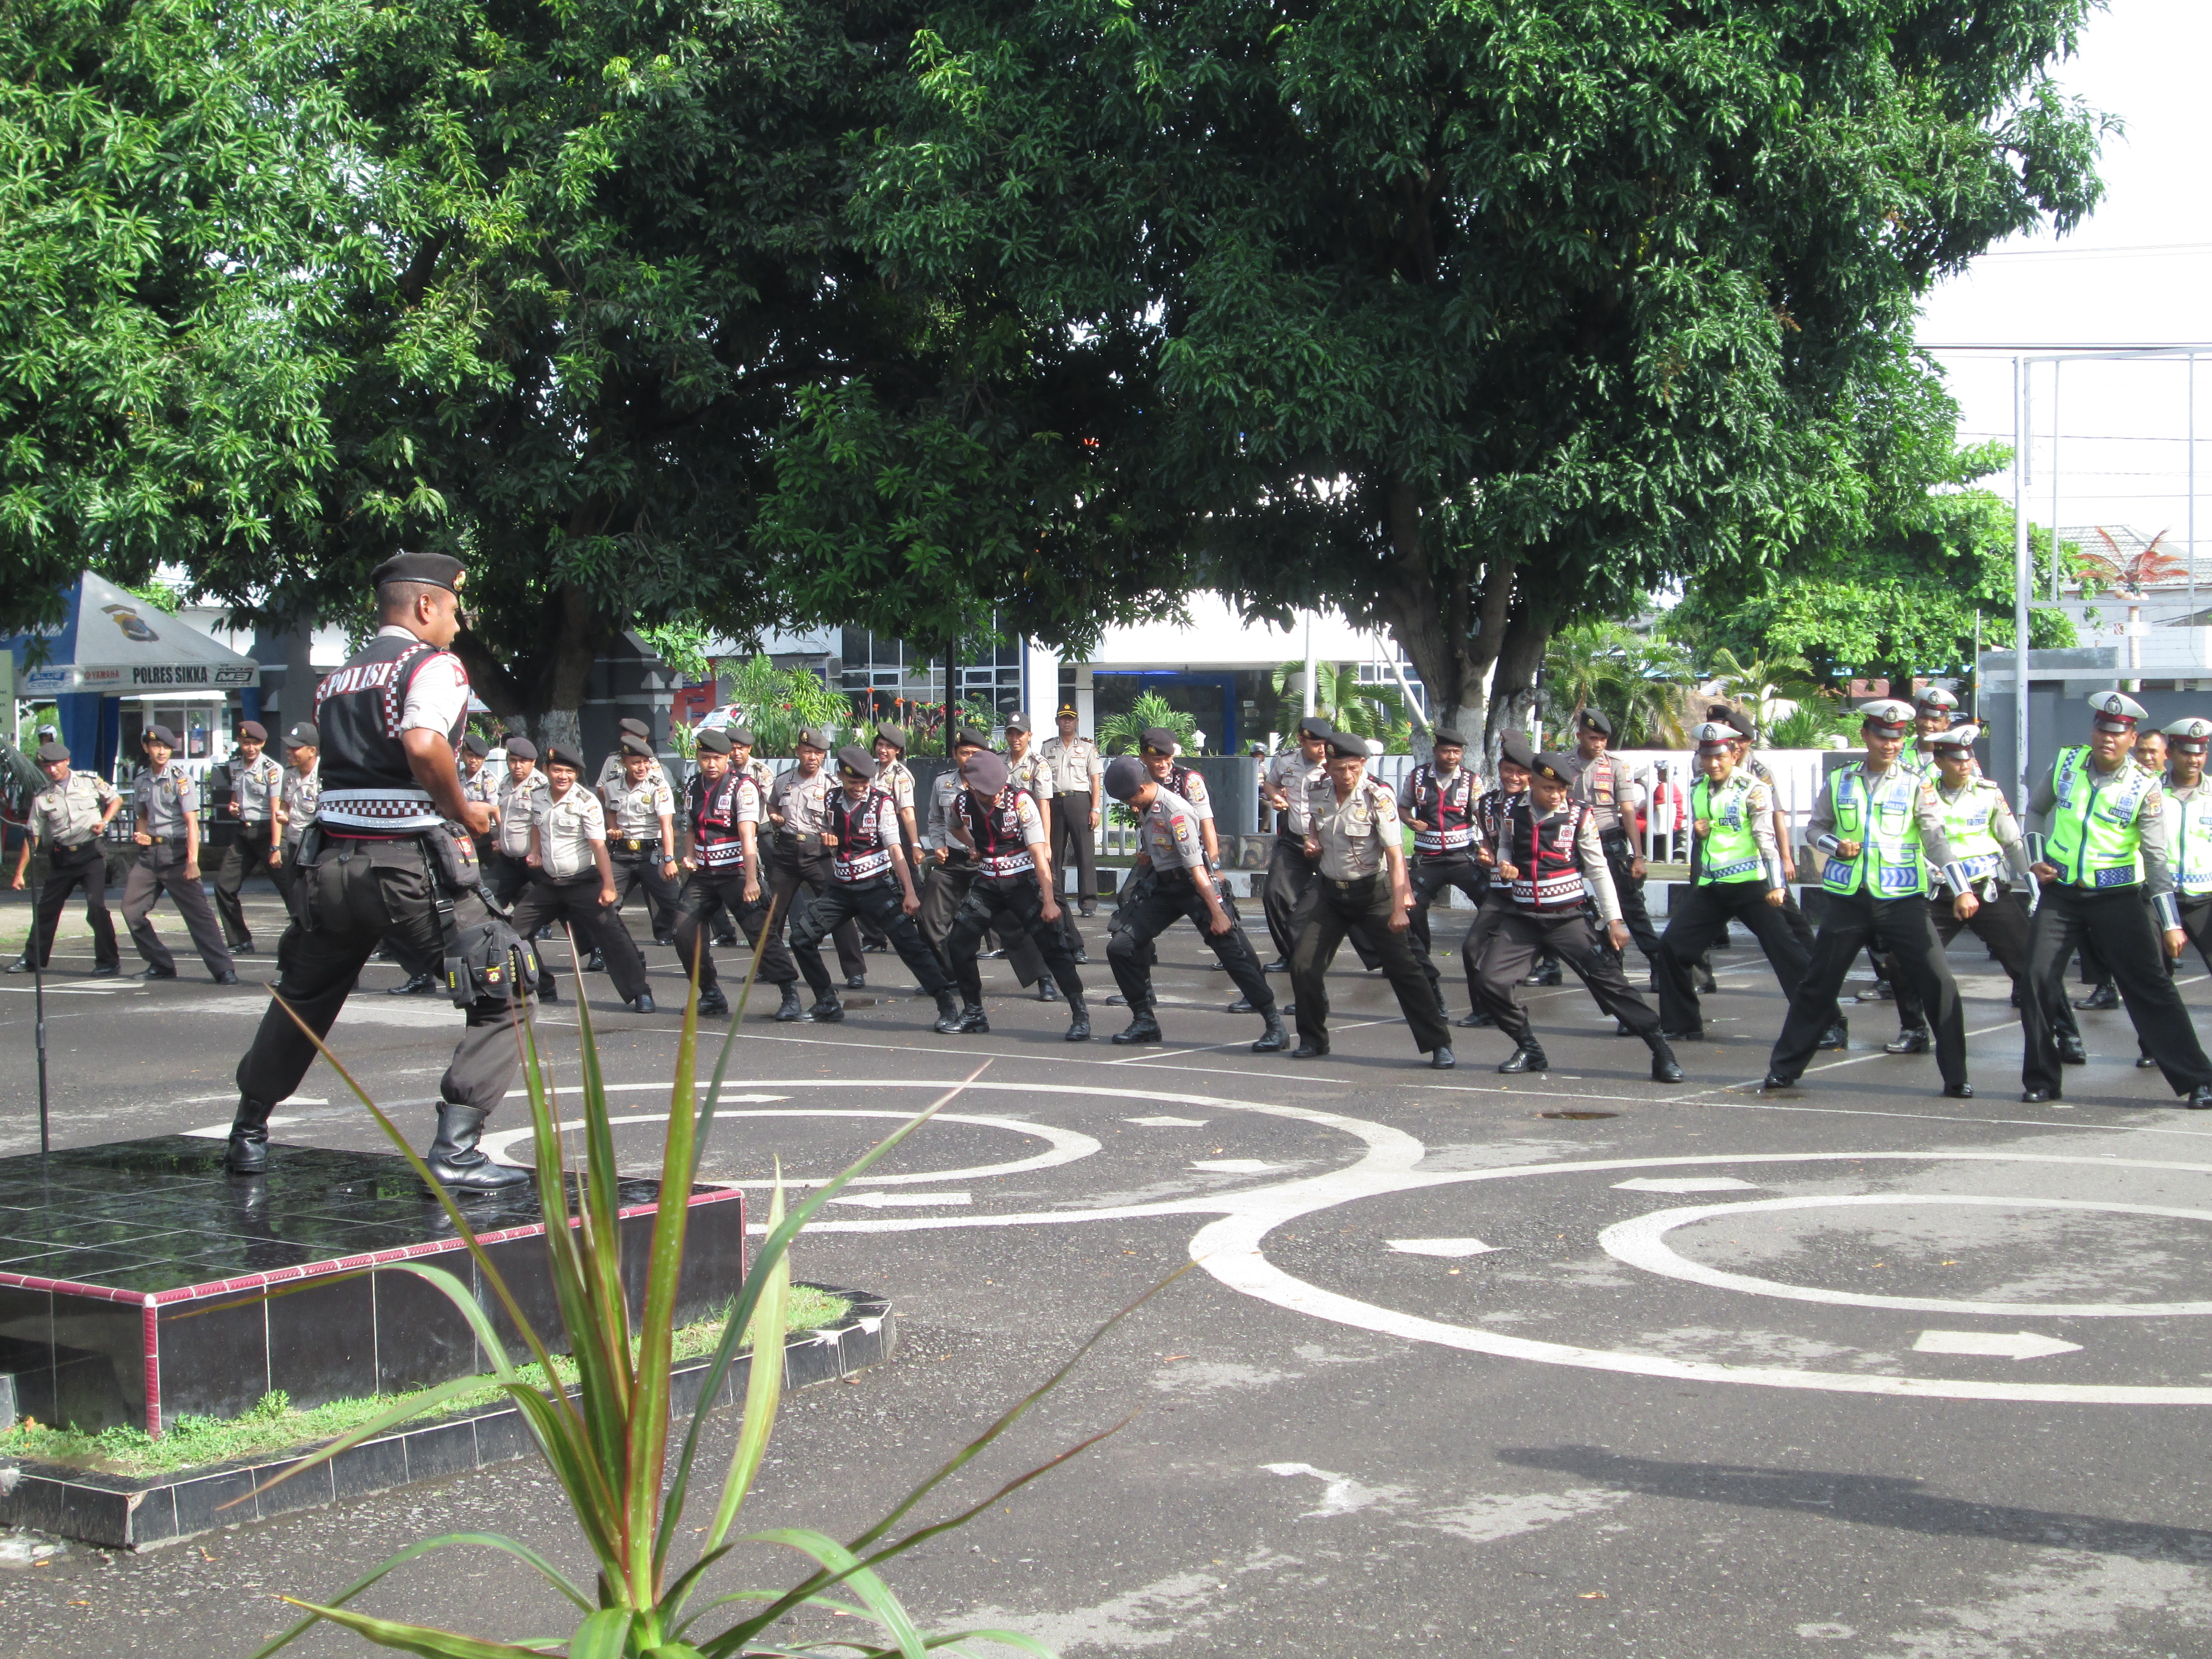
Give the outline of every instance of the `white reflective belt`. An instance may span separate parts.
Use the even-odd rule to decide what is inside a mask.
[[[1007,876],[1032,871],[1035,867],[1034,856],[1025,849],[1020,853],[988,857],[981,860],[982,873],[993,876]]]
[[[834,872],[838,879],[849,882],[865,880],[887,872],[890,866],[890,858],[888,848],[850,859],[833,855]]]
[[[319,814],[325,824],[398,832],[441,827],[444,820],[432,808],[432,798],[426,790],[325,789],[319,801]]]

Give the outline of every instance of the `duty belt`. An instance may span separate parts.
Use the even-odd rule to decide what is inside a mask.
[[[1761,872],[1764,866],[1764,860],[1757,857],[1707,869],[1703,873],[1707,880],[1712,882],[1729,882]]]
[[[1415,835],[1416,851],[1433,854],[1452,851],[1462,851],[1472,846],[1473,834],[1471,828],[1457,828],[1432,831],[1417,831]]]
[[[859,855],[851,859],[833,856],[833,872],[838,880],[849,883],[861,882],[887,872],[890,867],[890,856],[888,848]]]
[[[1034,856],[1025,849],[1020,853],[991,856],[981,860],[981,872],[988,876],[1002,877],[1019,874],[1035,870]]]
[[[612,847],[629,853],[637,854],[657,849],[662,845],[658,836],[648,838],[617,838],[611,843]]]

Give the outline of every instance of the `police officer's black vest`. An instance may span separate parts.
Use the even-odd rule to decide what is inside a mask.
[[[412,636],[380,635],[321,683],[317,692],[315,722],[321,738],[320,769],[324,787],[318,814],[327,832],[343,836],[406,836],[441,826],[443,821],[413,775],[401,738],[401,721],[409,688],[413,679],[440,652]],[[447,736],[457,744],[465,725],[465,708]]]
[[[757,785],[732,765],[719,780],[709,780],[703,773],[695,775],[687,785],[695,860],[702,869],[720,873],[741,872],[744,866],[744,847],[736,817],[741,788],[752,787],[757,793]]]
[[[832,794],[827,814],[828,830],[838,838],[833,857],[833,870],[838,879],[854,883],[875,879],[889,872],[890,866],[889,848],[899,835],[891,794],[872,785],[857,805],[840,788]],[[887,816],[891,821],[890,834],[883,834],[883,823]]]
[[[1432,765],[1425,763],[1416,768],[1407,783],[1414,810],[1409,814],[1432,826],[1429,830],[1415,831],[1416,850],[1424,857],[1463,858],[1468,854],[1473,837],[1474,775],[1463,767],[1455,772],[1449,785],[1443,784]]]
[[[1568,803],[1559,815],[1544,819],[1540,830],[1534,804],[1525,794],[1511,810],[1504,823],[1505,862],[1514,864],[1519,873],[1511,886],[1511,896],[1517,906],[1547,913],[1570,911],[1583,907],[1587,900],[1578,849],[1581,831],[1593,813],[1587,803]]]

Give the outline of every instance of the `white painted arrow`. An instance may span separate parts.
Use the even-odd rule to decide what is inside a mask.
[[[2011,1358],[2018,1361],[2081,1351],[2081,1346],[2024,1332],[2011,1333],[1929,1330],[1922,1332],[1914,1345],[1914,1352]]]
[[[1385,1241],[1390,1249],[1397,1252],[1449,1258],[1463,1258],[1499,1249],[1472,1237],[1393,1239]]]
[[[1123,1121],[1143,1127],[1203,1127],[1207,1121],[1170,1115],[1148,1115],[1126,1118]]]
[[[1638,1178],[1613,1183],[1614,1189],[1667,1194],[1681,1194],[1740,1190],[1757,1190],[1753,1184],[1736,1178],[1723,1177]]]
[[[966,1192],[935,1194],[890,1193],[873,1191],[858,1195],[836,1197],[830,1202],[868,1207],[966,1206],[971,1204],[971,1194]]]
[[[1193,1162],[1191,1167],[1196,1170],[1220,1173],[1242,1174],[1263,1172],[1276,1167],[1262,1160],[1245,1158],[1223,1158]]]

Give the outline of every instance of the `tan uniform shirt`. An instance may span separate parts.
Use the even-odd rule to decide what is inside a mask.
[[[1624,808],[1632,814],[1636,802],[1646,796],[1650,775],[1647,769],[1632,768],[1609,751],[1587,762],[1577,754],[1568,758],[1573,775],[1569,799],[1591,806],[1601,834],[1622,827]]]
[[[557,879],[572,878],[595,869],[591,844],[605,839],[605,823],[603,806],[594,793],[580,784],[574,785],[556,801],[551,796],[550,787],[533,806],[532,823],[538,836],[541,866],[546,873]]]
[[[1310,763],[1295,749],[1287,753],[1270,757],[1262,775],[1268,787],[1284,794],[1289,804],[1279,815],[1279,833],[1302,838],[1311,831],[1308,793],[1316,781],[1327,781],[1325,763],[1317,762]]]
[[[1056,733],[1032,749],[1049,773],[1053,793],[1097,794],[1104,762],[1095,740],[1079,736],[1064,742]]]
[[[76,849],[96,838],[106,805],[120,799],[118,792],[95,774],[73,770],[67,779],[40,792],[32,801],[31,822],[33,830],[49,846]]]
[[[529,831],[537,810],[550,791],[549,782],[544,771],[534,768],[526,781],[519,782],[511,772],[500,787],[497,803],[501,818],[497,831],[497,851],[508,857],[520,859],[527,854]]]
[[[921,827],[921,843],[923,849],[949,848],[955,861],[966,857],[965,850],[951,832],[949,818],[952,804],[962,787],[957,768],[948,767],[933,781],[932,796],[927,815]]]
[[[497,806],[504,793],[502,774],[487,761],[471,774],[465,769],[461,780],[461,791],[465,800]]]
[[[237,809],[234,816],[226,811],[224,817],[231,821],[249,823],[264,823],[271,821],[273,803],[280,799],[286,768],[265,751],[249,764],[238,756],[222,763],[231,802]]]
[[[827,830],[827,810],[830,792],[837,787],[827,763],[811,777],[802,776],[796,766],[779,775],[767,795],[769,811],[783,815],[779,832],[784,835],[819,835]]]
[[[896,811],[903,813],[915,811],[915,790],[914,775],[904,762],[894,761],[880,767],[874,781],[875,787],[891,796]]]
[[[1321,846],[1320,873],[1329,879],[1351,880],[1374,875],[1386,866],[1385,848],[1402,845],[1401,821],[1395,799],[1389,788],[1364,775],[1343,801],[1337,800],[1334,782],[1322,769],[1317,782],[1309,786],[1305,797],[1312,830]]]
[[[183,838],[186,833],[186,818],[196,817],[199,808],[198,786],[173,759],[158,772],[143,766],[133,783],[131,799],[134,823],[143,817],[148,832],[156,839]]]
[[[295,846],[317,817],[322,787],[319,757],[316,765],[304,775],[290,766],[286,769],[281,799],[287,817],[283,836],[286,847]]]
[[[1164,787],[1156,787],[1154,799],[1141,818],[1141,849],[1154,867],[1163,871],[1180,869],[1202,872],[1205,866],[1205,848],[1198,821],[1187,801]]]
[[[1054,793],[1056,787],[1052,769],[1036,747],[1032,746],[1019,760],[1008,759],[1008,779],[1017,787],[1028,791],[1042,809],[1042,804]]]
[[[648,771],[641,782],[633,787],[624,775],[605,787],[606,808],[611,816],[609,827],[611,836],[623,840],[659,840],[661,835],[660,818],[664,814],[672,818],[676,810],[674,794],[661,770],[657,766]]]

